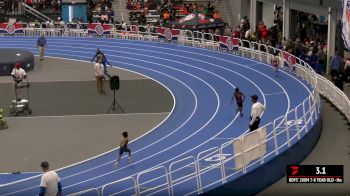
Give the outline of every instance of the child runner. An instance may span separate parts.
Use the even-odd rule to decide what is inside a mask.
[[[131,151],[127,146],[129,141],[128,138],[128,132],[124,132],[122,133],[123,139],[121,140],[119,152],[119,156],[117,162],[116,161],[115,166],[116,168],[119,164],[119,160],[120,162],[123,153],[126,152],[128,153],[128,160],[130,164],[131,160]]]
[[[278,57],[277,52],[272,60],[272,66],[274,67],[275,73],[276,78],[278,76],[279,62],[279,61]]]
[[[236,88],[231,100],[231,106],[235,97],[237,105],[237,109],[236,112],[240,112],[240,116],[242,117],[243,115],[243,104],[245,97],[245,95],[241,92],[240,92],[239,88]]]

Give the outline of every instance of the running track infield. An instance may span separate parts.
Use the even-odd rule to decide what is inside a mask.
[[[122,159],[118,168],[113,168],[117,155],[117,149],[85,161],[57,170],[62,181],[64,195],[73,193],[91,188],[99,188],[108,183],[130,176],[135,177],[139,173],[153,167],[162,166],[168,168],[171,163],[189,156],[196,157],[198,153],[220,145],[237,137],[248,131],[248,127],[251,104],[250,95],[257,94],[261,103],[265,104],[266,110],[262,117],[261,126],[285,115],[309,96],[311,92],[311,87],[288,71],[281,71],[278,77],[274,77],[274,71],[270,65],[237,56],[205,49],[159,43],[128,40],[88,38],[54,37],[47,37],[48,47],[46,56],[82,61],[87,61],[86,66],[92,66],[90,62],[97,48],[101,49],[105,54],[108,60],[113,66],[139,73],[155,80],[162,84],[172,93],[175,103],[172,111],[164,121],[141,137],[131,142],[129,146],[133,152],[133,160],[132,164],[127,164],[126,158]],[[29,179],[25,179],[0,186],[0,195],[35,195],[39,193],[40,176],[35,176]],[[168,193],[165,184],[164,172],[159,170],[143,175],[139,180],[146,183],[140,189],[148,194],[163,195]],[[0,37],[1,48],[20,48],[29,50],[37,56],[36,37]],[[196,194],[196,179],[188,180],[180,178],[195,170],[189,165],[175,174],[173,178],[184,182],[174,186],[174,195]],[[235,87],[239,87],[246,96],[244,104],[244,115],[241,119],[235,112],[237,106],[229,104]],[[202,176],[204,192],[221,185],[219,168]],[[105,190],[109,194],[133,194],[132,181],[124,181]],[[209,168],[215,159],[204,159],[200,161],[201,169]],[[268,152],[273,150],[275,146],[267,144]],[[285,138],[281,136],[278,142],[285,142]],[[281,120],[277,128],[285,126]],[[187,164],[181,163],[178,168]]]

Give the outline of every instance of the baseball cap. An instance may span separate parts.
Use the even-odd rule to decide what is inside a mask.
[[[20,68],[21,66],[22,65],[18,62],[16,62],[15,66],[16,68]]]

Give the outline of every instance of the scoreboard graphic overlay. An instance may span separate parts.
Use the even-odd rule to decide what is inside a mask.
[[[343,175],[343,165],[288,165],[287,168],[287,183],[343,183],[344,178]]]

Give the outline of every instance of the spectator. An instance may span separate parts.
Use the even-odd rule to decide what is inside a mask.
[[[41,163],[41,166],[44,173],[41,178],[40,189],[40,191],[39,196],[49,195],[50,196],[61,196],[62,194],[62,187],[59,176],[58,175],[55,171],[50,171],[49,164],[49,163],[45,161]]]
[[[347,86],[350,85],[350,58],[347,58],[344,68],[344,76],[345,76],[344,78]]]
[[[262,43],[266,44],[266,43],[268,36],[268,30],[266,26],[264,25],[261,29],[261,35]]]
[[[323,49],[322,48],[321,44],[318,48],[317,55],[316,53],[317,57],[318,71],[321,75],[324,71],[324,70],[326,59],[326,55]]]
[[[239,25],[238,24],[235,28],[234,32],[233,33],[233,37],[236,38],[240,38],[241,30]]]
[[[342,91],[343,91],[344,81],[344,76],[342,72],[339,72],[334,78],[334,85],[340,89]]]
[[[221,14],[220,16],[219,11],[216,10],[213,15],[213,18],[216,19],[221,19]]]
[[[44,60],[45,50],[47,48],[47,44],[46,37],[45,39],[43,32],[39,38],[38,38],[37,42],[37,46],[39,49],[40,57],[40,61],[43,61]]]
[[[343,63],[343,58],[339,55],[340,54],[336,51],[334,55],[331,60],[330,64],[331,72],[330,72],[332,79],[333,82],[334,78],[335,77],[336,77],[339,72],[339,70],[340,70]]]

